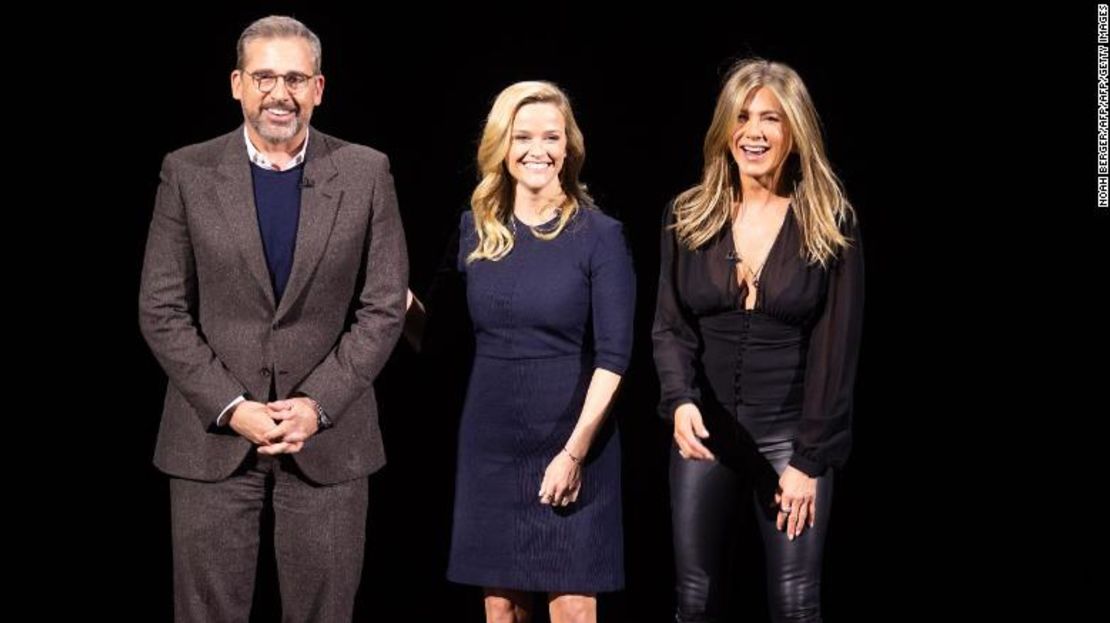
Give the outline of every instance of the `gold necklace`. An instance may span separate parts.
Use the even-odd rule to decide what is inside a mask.
[[[561,194],[558,199],[547,204],[539,213],[542,219],[542,214],[554,206],[554,216],[551,218],[556,218],[562,214],[562,206],[566,198],[565,194]],[[510,225],[513,235],[517,236],[517,221],[521,219],[515,215],[515,209],[510,216]],[[546,231],[539,229],[540,225],[547,224],[551,219],[542,221],[539,225],[527,225],[533,232],[546,233]],[[525,221],[521,220],[522,224]]]
[[[733,231],[733,252],[730,257],[741,271],[746,271],[748,277],[754,289],[758,289],[760,284],[760,277],[769,255],[770,246],[773,246],[775,238],[773,238],[767,251],[764,255],[763,260],[755,270],[750,269],[750,262],[744,260],[739,251],[735,228]],[[746,201],[739,206],[743,208],[741,217],[737,221],[735,227],[740,227],[745,220],[749,209],[746,205]],[[767,206],[774,194],[769,192],[768,195],[760,207],[760,211]]]

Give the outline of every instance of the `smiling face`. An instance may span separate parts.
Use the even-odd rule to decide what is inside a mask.
[[[738,114],[730,138],[729,148],[733,159],[737,165],[741,176],[757,179],[770,187],[769,181],[777,178],[792,147],[792,141],[782,106],[771,90],[765,87],[761,87],[750,95]]]
[[[559,176],[566,158],[567,150],[566,122],[558,107],[549,103],[531,103],[520,107],[515,115],[511,129],[509,150],[505,160],[506,168],[516,182],[518,191],[526,190],[536,194],[551,196],[560,192]]]
[[[309,42],[301,37],[260,38],[249,41],[246,46],[242,69],[236,69],[231,75],[233,97],[240,101],[252,142],[261,147],[263,142],[272,145],[287,143],[298,144],[303,138],[315,107],[321,103],[325,77],[315,73],[313,55]],[[264,85],[279,76],[268,93],[260,89],[258,79],[262,79]],[[289,79],[295,83],[300,82],[299,87],[290,88]]]

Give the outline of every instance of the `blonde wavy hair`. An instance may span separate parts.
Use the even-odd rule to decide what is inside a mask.
[[[480,180],[471,197],[471,205],[478,241],[477,247],[467,256],[467,263],[479,260],[497,261],[510,253],[514,245],[514,237],[509,225],[513,212],[515,181],[510,174],[505,162],[511,146],[512,124],[520,108],[528,104],[547,103],[556,106],[564,118],[566,127],[567,153],[558,178],[565,197],[559,207],[559,218],[555,227],[545,231],[532,230],[539,239],[550,240],[559,235],[581,207],[591,207],[592,202],[585,185],[579,182],[579,176],[585,157],[584,139],[574,117],[569,100],[565,93],[554,84],[542,81],[525,81],[510,85],[498,95],[487,118],[478,149],[477,162]]]
[[[819,119],[809,93],[798,74],[786,64],[755,58],[738,61],[726,75],[703,146],[704,166],[700,183],[678,195],[674,202],[675,230],[679,241],[692,251],[710,240],[729,224],[732,203],[743,198],[738,169],[731,156],[730,144],[741,110],[759,88],[766,87],[777,98],[784,112],[786,132],[792,151],[776,175],[776,194],[789,194],[802,236],[802,254],[810,262],[825,265],[843,248],[852,242],[841,232],[841,223],[856,218],[839,179],[834,173],[826,155]]]

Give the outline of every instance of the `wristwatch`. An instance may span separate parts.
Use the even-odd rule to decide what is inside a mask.
[[[308,399],[311,403],[317,414],[317,422],[319,430],[323,430],[331,427],[333,424],[324,409],[315,399],[308,397]]]

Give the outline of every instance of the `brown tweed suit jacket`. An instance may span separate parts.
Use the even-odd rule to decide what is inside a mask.
[[[280,304],[275,304],[256,215],[248,157],[241,128],[224,136],[176,151],[165,157],[147,244],[140,291],[140,328],[169,379],[154,460],[156,467],[170,475],[210,482],[228,477],[253,447],[229,428],[214,426],[219,413],[238,395],[266,402],[272,385],[279,399],[301,391],[318,401],[336,425],[311,437],[294,460],[309,479],[325,485],[371,474],[385,463],[372,384],[393,349],[402,329],[408,276],[406,248],[387,156],[373,149],[342,141],[312,128],[306,153],[300,215],[291,274]]]

